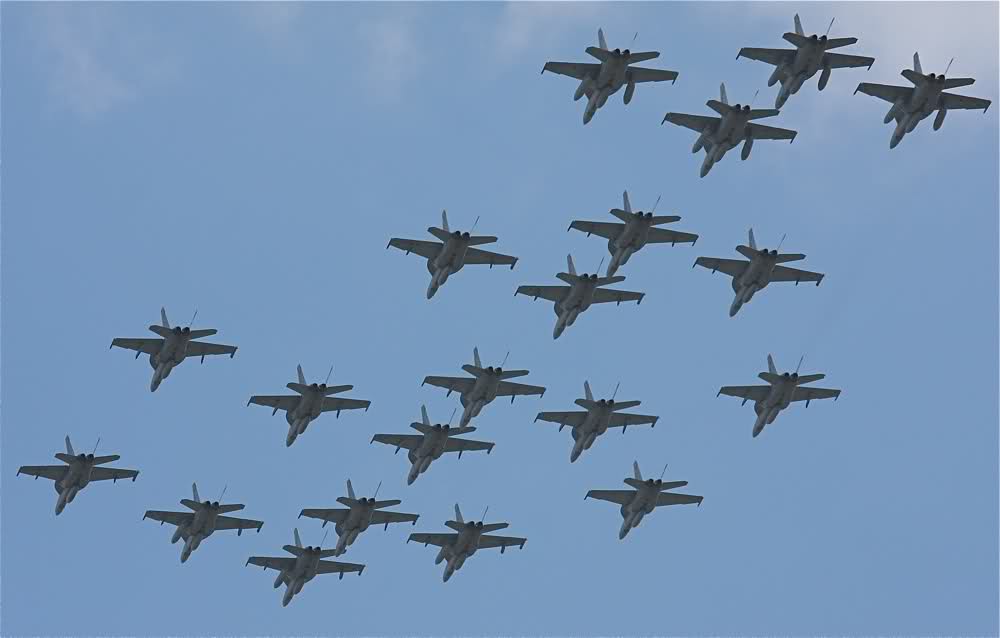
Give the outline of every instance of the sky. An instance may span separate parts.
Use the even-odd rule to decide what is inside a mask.
[[[976,78],[961,94],[998,100],[998,3],[365,4],[3,3],[0,7],[2,30],[2,297],[0,631],[3,635],[996,635],[998,631],[998,111],[955,111],[936,133],[927,120],[890,151],[885,102],[852,91],[859,81],[897,84],[918,49],[925,71]],[[811,79],[768,124],[799,130],[795,143],[758,141],[746,163],[732,152],[701,180],[692,131],[659,123],[667,111],[703,114],[724,80],[731,101],[770,107],[769,66],[735,57],[741,46],[782,47],[797,11],[807,31],[860,38],[843,52],[876,57],[872,69],[836,70],[822,94]],[[552,304],[512,294],[519,284],[553,285],[570,252],[581,272],[593,272],[608,255],[605,240],[566,230],[573,219],[608,221],[626,188],[635,207],[683,216],[672,228],[700,234],[697,245],[647,246],[622,268],[620,289],[646,292],[642,305],[595,306],[554,342]],[[472,438],[496,442],[493,452],[440,459],[410,487],[405,456],[370,441],[374,433],[405,433],[425,403],[434,422],[447,421],[459,398],[420,383],[425,375],[459,375],[477,345],[485,364],[527,369],[546,394],[486,406]],[[249,555],[280,556],[296,525],[307,545],[324,539],[319,521],[295,518],[304,507],[334,507],[350,477],[358,494],[400,499],[419,522],[366,531],[342,558],[368,565],[362,576],[317,577],[284,609],[270,572],[243,566]],[[613,46],[662,52],[645,66],[679,71],[677,84],[642,85],[628,106],[615,94],[585,127],[573,79],[539,72],[546,60],[584,61],[600,26]],[[520,257],[515,270],[465,267],[428,302],[425,262],[386,247],[390,237],[425,239],[445,207],[454,228],[500,237],[491,248]],[[821,286],[770,285],[731,319],[729,278],[691,265],[698,256],[733,258],[751,226],[760,246],[807,254],[800,266],[827,274]],[[114,337],[145,337],[163,305],[174,324],[219,329],[212,341],[240,346],[236,356],[185,362],[152,394],[148,362],[109,345]],[[311,380],[356,386],[347,396],[372,400],[371,410],[323,416],[289,449],[284,419],[246,401],[253,394],[279,394],[298,363]],[[259,534],[215,533],[182,565],[169,528],[141,518],[146,509],[179,509],[194,480],[204,496],[247,505],[242,515],[266,521]],[[752,439],[753,409],[717,392],[722,385],[755,384],[770,352],[781,369],[828,375],[818,386],[843,389],[841,399],[794,406]],[[572,410],[586,379],[600,396],[643,401],[637,412],[661,416],[657,426],[609,433],[570,465],[570,432],[533,419],[537,411]],[[446,584],[432,548],[404,542],[409,532],[443,532],[457,501],[467,517],[510,522],[509,534],[529,539],[523,550],[478,553]],[[141,470],[136,482],[90,485],[57,519],[51,482],[15,476],[18,465],[53,463],[67,433],[79,450],[121,455],[115,466]],[[647,476],[690,481],[683,492],[705,496],[703,505],[660,508],[620,542],[618,506],[583,498],[589,489],[621,489],[635,459]]]

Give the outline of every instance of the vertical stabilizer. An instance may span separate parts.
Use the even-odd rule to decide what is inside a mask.
[[[482,368],[481,361],[478,351],[478,347],[474,347],[474,366],[481,369]]]
[[[304,376],[303,370],[300,364],[297,367],[297,377],[300,384],[306,385],[306,380]]]
[[[804,32],[802,26],[799,15],[795,13],[794,18],[794,25],[796,35],[804,36]]]
[[[73,448],[71,444],[70,437],[67,435],[65,438],[65,444],[67,453],[71,456],[75,456],[75,454]]]
[[[634,478],[639,481],[643,480],[637,461],[634,461],[633,466],[634,474]]]
[[[577,274],[573,260],[571,254],[567,256],[567,261],[569,274],[576,276]]]
[[[626,213],[632,213],[632,210],[627,190],[623,192],[623,206]]]
[[[600,48],[604,50],[608,50],[607,44],[605,38],[603,31],[600,27],[598,33],[598,44]]]
[[[161,322],[163,327],[169,329],[170,325],[164,307],[161,307]]]
[[[302,546],[298,529],[294,527],[294,538],[295,546],[301,548]]]
[[[458,503],[455,504],[455,509],[456,521],[460,523],[464,523],[464,520]]]
[[[585,393],[585,397],[587,401],[593,401],[594,399],[589,382],[590,381],[585,381],[584,386]]]
[[[915,52],[913,56],[913,70],[922,75],[923,75],[922,67],[921,66],[918,52]]]
[[[752,227],[751,227],[748,234],[749,238],[749,245],[753,250],[757,250],[757,246],[754,235]]]
[[[724,105],[729,105],[726,90],[724,83],[720,83],[720,100]]]
[[[347,479],[346,486],[347,484],[347,489],[349,498],[353,500],[356,500],[355,492],[354,492],[352,484],[350,479]]]
[[[431,424],[425,405],[421,405],[421,413],[422,423],[425,425],[430,426]]]
[[[767,359],[769,372],[772,374],[777,374],[777,370],[775,365],[771,354],[768,354]]]
[[[201,503],[198,490],[197,486],[195,482],[193,482],[192,485],[192,490],[193,500],[198,503]]]
[[[442,227],[445,232],[450,232],[447,216],[446,210],[442,209]]]

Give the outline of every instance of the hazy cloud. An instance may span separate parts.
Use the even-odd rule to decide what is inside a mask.
[[[425,62],[425,55],[417,34],[417,17],[411,8],[393,4],[390,10],[387,6],[379,9],[377,18],[362,21],[357,26],[356,34],[359,40],[359,47],[362,63],[371,95],[383,101],[393,101],[402,96],[408,86]]]

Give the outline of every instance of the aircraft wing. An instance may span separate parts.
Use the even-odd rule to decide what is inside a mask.
[[[675,81],[678,76],[678,72],[668,70],[652,69],[637,67],[629,67],[628,72],[628,77],[635,83],[667,81]]]
[[[573,411],[571,412],[540,412],[536,417],[535,421],[540,420],[560,424],[560,426],[568,425],[572,427],[578,427],[584,423],[588,414],[586,411]]]
[[[500,548],[502,553],[507,546],[517,546],[522,549],[526,542],[526,538],[489,535],[482,535],[479,539],[478,549]]]
[[[569,286],[519,286],[514,294],[521,294],[533,297],[533,299],[542,298],[550,301],[557,302],[562,299],[570,288]]]
[[[718,117],[702,116],[689,114],[675,113],[667,113],[664,120],[676,125],[682,126],[690,129],[700,134],[707,128],[716,126],[722,119]]]
[[[292,395],[255,395],[250,398],[249,403],[275,408],[277,410],[289,411],[294,410],[298,403],[300,396]]]
[[[599,288],[594,291],[592,303],[603,303],[614,302],[618,304],[622,302],[635,301],[639,304],[646,293],[615,290],[603,288]]]
[[[798,51],[793,50],[744,47],[740,49],[737,58],[744,57],[754,60],[764,62],[771,65],[776,66],[791,62]]]
[[[436,257],[443,245],[437,242],[392,238],[388,245],[404,251],[408,254],[415,253],[428,259]]]
[[[577,220],[571,223],[570,227],[586,233],[589,235],[597,235],[609,239],[616,237],[623,231],[625,225],[621,223],[583,221]]]
[[[416,449],[421,443],[423,439],[423,435],[377,434],[371,440],[385,444],[394,446],[398,449],[403,448],[410,450]]]
[[[337,398],[325,397],[321,407],[322,412],[347,410],[352,409],[368,409],[371,402],[367,400],[362,400],[343,398]]]
[[[165,511],[149,510],[145,512],[143,519],[147,518],[164,523],[170,524],[175,526],[179,526],[189,523],[195,514],[188,512],[179,512]]]
[[[238,530],[239,535],[245,529],[255,529],[259,532],[263,525],[262,521],[220,515],[216,517],[215,530]]]
[[[295,566],[296,558],[276,557],[265,557],[253,556],[248,559],[246,564],[260,566],[266,569],[273,569],[279,571],[284,571],[291,570]]]
[[[407,542],[414,541],[426,545],[430,544],[440,547],[448,546],[454,543],[459,534],[451,533],[412,533],[408,538]]]
[[[117,347],[133,350],[140,353],[153,354],[158,353],[164,341],[158,338],[114,338],[110,347]]]
[[[513,396],[536,395],[540,396],[544,395],[546,389],[544,387],[505,381],[501,381],[498,385],[497,390],[497,396]]]
[[[690,243],[694,244],[698,238],[698,234],[689,233],[662,228],[650,228],[647,237],[647,243]]]
[[[793,141],[798,132],[792,130],[758,124],[750,122],[748,125],[750,135],[756,140],[764,139],[765,140],[786,140]]]
[[[311,518],[322,520],[327,522],[340,523],[347,519],[350,510],[341,508],[339,509],[303,509],[300,513],[300,517],[304,516]]]
[[[362,573],[366,565],[325,560],[320,560],[317,565],[316,573],[319,574],[340,573],[340,574],[353,572]]]
[[[490,452],[496,443],[485,442],[449,437],[445,443],[444,452],[459,452],[459,455],[465,451],[485,451]]]
[[[382,524],[409,522],[415,523],[418,519],[420,515],[414,514],[376,510],[371,516],[370,523],[375,525]]]
[[[720,271],[732,277],[736,277],[742,274],[749,264],[749,262],[741,260],[726,259],[702,257],[696,259],[695,265],[710,269],[714,272]]]
[[[467,265],[478,265],[482,264],[491,266],[496,265],[509,265],[512,270],[518,259],[519,258],[470,247],[466,251],[464,262]]]
[[[17,473],[19,475],[23,473],[32,476],[44,478],[52,480],[58,480],[62,479],[68,469],[68,465],[52,465],[48,466],[21,466]]]
[[[890,85],[867,83],[860,83],[856,89],[855,93],[859,92],[876,97],[891,103],[895,103],[899,99],[908,99],[913,92],[913,88]]]
[[[475,379],[466,377],[462,378],[454,377],[428,376],[424,379],[423,384],[429,384],[438,387],[444,388],[451,392],[465,393],[469,391],[474,387]]]
[[[792,268],[778,265],[774,267],[769,280],[770,282],[793,281],[797,283],[802,282],[816,282],[817,286],[822,280],[824,276],[823,274]]]
[[[718,395],[724,395],[731,396],[744,399],[744,400],[759,401],[765,400],[770,393],[771,389],[771,385],[759,385],[757,386],[725,386],[720,389]]]
[[[849,68],[866,67],[870,68],[873,64],[875,60],[870,57],[850,55],[828,52],[824,54],[824,62],[831,68]]]
[[[665,492],[661,492],[657,498],[656,507],[680,504],[700,504],[703,500],[703,496],[697,496]]]
[[[135,470],[101,467],[93,467],[90,476],[90,481],[111,480],[117,481],[119,479],[131,478],[134,481],[140,471]]]
[[[591,63],[546,62],[541,73],[547,71],[581,80],[585,77],[596,77],[600,69],[600,65]]]
[[[634,490],[589,490],[585,498],[593,498],[607,501],[621,505],[624,505],[632,501],[636,493]]]
[[[991,104],[990,100],[942,92],[939,98],[939,102],[945,109],[978,109],[982,108],[985,111]]]
[[[617,413],[613,413],[609,419],[609,427],[626,427],[630,425],[638,425],[649,424],[654,426],[660,417],[656,416],[640,415],[635,414]]]
[[[203,357],[207,355],[229,354],[232,358],[238,348],[234,346],[195,341],[188,341],[185,357]]]
[[[811,400],[831,398],[838,398],[841,393],[841,390],[819,388],[805,387],[800,387],[795,388],[791,401],[806,401],[807,405]]]

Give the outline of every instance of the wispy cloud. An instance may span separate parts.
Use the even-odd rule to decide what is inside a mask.
[[[495,36],[497,56],[502,61],[511,61],[523,53],[537,48],[540,42],[549,42],[563,34],[573,32],[584,27],[592,27],[596,44],[596,32],[602,20],[607,20],[614,13],[621,13],[622,5],[600,2],[508,2],[504,4],[500,18],[496,23]]]
[[[425,50],[422,46],[418,34],[418,15],[408,6],[392,5],[391,10],[388,4],[377,11],[378,16],[358,22],[356,33],[359,43],[358,49],[361,55],[370,95],[381,101],[392,102],[400,98],[415,79],[425,63]]]

